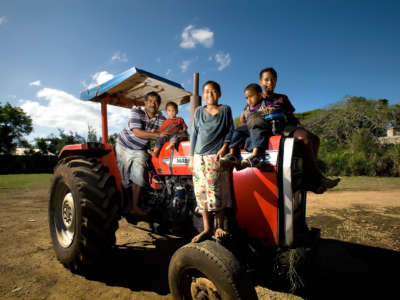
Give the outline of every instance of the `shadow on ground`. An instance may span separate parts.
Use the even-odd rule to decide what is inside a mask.
[[[311,262],[308,268],[306,268],[304,277],[305,287],[293,293],[306,299],[398,299],[398,273],[400,265],[400,252],[374,247],[351,243],[330,239],[320,239],[319,243]],[[287,291],[289,287],[283,288],[281,284],[264,277],[259,284],[272,290]]]
[[[84,276],[89,280],[94,280],[102,282],[110,286],[116,286],[128,288],[134,291],[150,291],[162,295],[166,295],[169,293],[168,278],[168,270],[169,262],[174,252],[186,242],[182,239],[172,238],[165,238],[161,239],[157,239],[152,242],[146,243],[141,242],[137,243],[132,243],[121,245],[115,248],[112,254],[106,258],[103,265],[91,271]]]
[[[305,281],[306,286],[293,293],[306,299],[369,299],[373,298],[382,299],[395,299],[398,294],[398,273],[400,265],[400,252],[374,247],[367,246],[330,239],[320,239],[318,247],[310,265],[306,270]],[[167,239],[157,239],[152,243],[137,243],[127,244],[117,247],[113,253],[105,259],[104,264],[99,268],[86,275],[86,279],[99,281],[111,286],[117,286],[129,288],[133,291],[147,291],[154,292],[160,295],[165,295],[169,294],[168,279],[168,265],[171,257],[176,250],[186,242],[181,239]],[[268,289],[283,292],[289,292],[288,286],[271,279],[267,272],[256,280],[259,285]]]

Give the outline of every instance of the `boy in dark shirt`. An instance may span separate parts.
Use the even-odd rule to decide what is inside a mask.
[[[306,165],[305,166],[308,174],[307,179],[307,190],[313,191],[314,193],[321,194],[325,192],[326,190],[334,187],[339,183],[340,179],[339,178],[332,180],[324,176],[319,169],[317,163],[317,157],[319,145],[319,138],[314,134],[305,129],[294,115],[295,110],[293,106],[286,95],[274,93],[277,80],[277,72],[272,68],[266,68],[262,70],[261,69],[259,82],[264,90],[263,96],[265,100],[281,106],[285,112],[286,124],[284,131],[288,133],[289,136],[293,137],[303,145]]]

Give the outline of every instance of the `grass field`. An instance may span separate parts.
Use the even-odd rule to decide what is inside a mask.
[[[330,191],[376,191],[400,189],[400,178],[382,177],[363,177],[342,177],[339,185]],[[16,189],[48,189],[52,174],[13,174],[11,175],[0,175],[0,192],[9,192]]]
[[[52,174],[13,174],[9,175],[0,175],[0,192],[9,192],[13,190],[20,189],[30,189],[28,190],[37,189],[48,189],[49,185]]]
[[[330,191],[380,191],[389,190],[400,189],[400,177],[373,177],[357,176],[352,177],[341,177],[341,181],[338,186]]]

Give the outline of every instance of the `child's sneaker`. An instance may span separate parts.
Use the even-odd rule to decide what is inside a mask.
[[[245,168],[252,167],[260,168],[261,167],[264,165],[264,157],[259,155],[253,155],[253,154],[249,156],[241,162],[241,166]]]
[[[232,154],[228,154],[221,158],[220,159],[220,167],[223,169],[228,169],[233,168],[241,164],[240,163],[239,159],[234,155]]]

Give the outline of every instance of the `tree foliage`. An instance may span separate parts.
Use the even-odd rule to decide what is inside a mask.
[[[353,97],[344,98],[345,99],[331,106],[321,110],[317,110],[301,114],[302,119],[302,123],[306,128],[319,136],[321,140],[320,155],[319,153],[320,165],[324,172],[331,175],[337,175],[400,176],[400,170],[399,166],[400,156],[400,145],[392,144],[383,144],[379,142],[379,137],[385,136],[388,127],[400,125],[400,104],[389,106],[387,99],[373,100],[369,100],[363,97]]]
[[[356,97],[348,97],[341,101],[308,117],[303,121],[303,125],[319,136],[324,139],[332,139],[338,143],[351,143],[354,134],[358,134],[365,129],[371,132],[372,136],[376,138],[385,135],[388,126],[392,121],[395,114],[392,107],[388,106],[387,100],[368,100],[363,97]]]
[[[27,135],[31,133],[33,128],[32,125],[32,119],[19,107],[14,107],[9,103],[4,104],[6,105],[1,105],[0,101],[0,153],[9,153],[14,150],[18,143],[22,141],[24,135]]]
[[[58,129],[58,136],[52,134],[45,138],[35,138],[35,147],[39,149],[40,153],[44,155],[51,154],[58,155],[62,148],[67,145],[76,144],[86,143],[85,138],[75,132],[69,131],[71,132],[67,133],[62,129]]]

